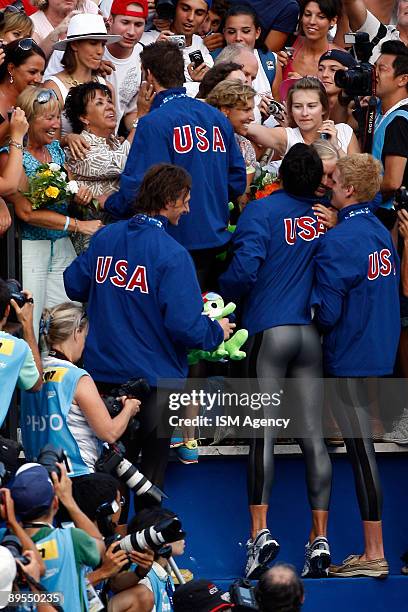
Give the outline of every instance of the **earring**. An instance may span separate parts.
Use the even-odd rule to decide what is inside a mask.
[[[13,77],[11,73],[9,73],[9,79],[11,85],[14,81]]]

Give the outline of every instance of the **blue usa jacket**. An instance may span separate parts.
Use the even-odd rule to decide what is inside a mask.
[[[319,326],[325,334],[323,346],[325,371],[331,375],[346,377],[382,376],[392,373],[400,334],[399,283],[399,259],[388,231],[374,215],[367,203],[360,203],[345,208],[338,213],[339,224],[328,232],[319,243],[315,261],[316,278],[312,301],[316,307],[316,317]]]
[[[70,299],[88,302],[89,328],[84,354],[85,368],[95,380],[118,383],[125,382],[132,377],[145,377],[151,385],[156,385],[161,378],[179,379],[188,375],[186,349],[196,347],[211,351],[223,341],[223,332],[219,324],[202,315],[202,299],[193,263],[189,253],[166,233],[166,219],[161,217],[153,219],[140,215],[129,220],[112,224],[101,230],[92,238],[89,249],[77,258],[64,272],[65,289]]]
[[[228,269],[219,279],[221,292],[224,296],[234,300],[243,299],[243,325],[251,335],[279,325],[311,324],[310,300],[313,281],[313,258],[321,235],[325,233],[325,229],[314,214],[312,207],[318,200],[291,196],[283,190],[277,190],[271,196],[249,203],[239,219],[233,238],[233,259]]]
[[[180,165],[192,175],[192,185],[190,205],[190,214],[181,218],[178,226],[169,228],[169,234],[189,250],[204,249],[222,246],[230,240],[231,234],[226,230],[229,216],[228,201],[244,193],[246,186],[246,172],[243,157],[236,143],[232,127],[227,118],[216,109],[198,100],[187,97],[184,88],[168,89],[156,95],[151,112],[140,120],[120,183],[120,190],[107,199],[104,208],[116,218],[127,218],[131,216],[137,192],[145,173],[152,165],[163,162]]]

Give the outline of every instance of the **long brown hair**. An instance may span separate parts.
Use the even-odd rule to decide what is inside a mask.
[[[289,122],[289,127],[298,127],[294,120],[292,112],[293,96],[296,91],[314,91],[318,93],[319,100],[323,108],[323,120],[327,119],[329,115],[329,102],[327,94],[323,85],[316,77],[303,77],[296,82],[289,90],[287,96],[287,101],[286,103]]]

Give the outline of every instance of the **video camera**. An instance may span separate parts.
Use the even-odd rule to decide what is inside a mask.
[[[151,496],[160,503],[162,498],[168,498],[163,491],[162,491],[150,481],[130,462],[124,456],[125,448],[122,443],[109,444],[104,442],[102,452],[95,465],[96,471],[103,472],[117,476],[123,482],[138,496],[146,494]]]
[[[255,595],[255,588],[248,579],[239,579],[232,583],[229,589],[230,600],[234,605],[234,611],[241,612],[252,610],[259,610]]]
[[[109,413],[112,418],[116,417],[123,409],[123,403],[119,398],[126,396],[138,399],[142,401],[147,398],[150,392],[150,386],[144,378],[132,378],[126,383],[118,387],[111,390],[109,396],[102,396],[102,399]],[[128,428],[131,434],[135,434],[139,428],[140,424],[137,418],[133,417],[128,424]]]
[[[134,533],[128,535],[120,540],[114,552],[121,549],[128,553],[135,551],[141,552],[150,550],[160,555],[169,558],[171,555],[171,548],[168,544],[184,539],[187,533],[183,531],[181,522],[178,517],[170,517],[162,520],[155,525]],[[114,536],[110,540],[105,542],[107,547],[118,537]]]
[[[0,487],[3,487],[7,483],[17,470],[19,463],[19,456],[21,448],[21,445],[14,441],[0,436]]]

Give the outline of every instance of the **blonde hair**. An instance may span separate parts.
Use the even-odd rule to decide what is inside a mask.
[[[340,175],[341,184],[344,188],[353,186],[357,202],[371,201],[379,190],[382,179],[382,164],[371,155],[367,153],[357,153],[341,158],[337,163],[337,169]]]
[[[43,309],[40,332],[44,339],[48,348],[65,341],[77,330],[81,330],[89,323],[85,312],[82,306],[70,302],[66,302],[49,309]]]
[[[24,112],[29,123],[39,115],[43,115],[47,112],[54,112],[57,108],[60,113],[61,111],[61,106],[57,96],[52,94],[48,102],[42,103],[38,102],[37,98],[41,92],[48,92],[52,90],[37,86],[27,86],[19,95],[16,101],[16,106],[19,106]]]
[[[255,98],[256,93],[254,89],[237,79],[227,79],[218,83],[207,96],[206,101],[209,104],[217,108],[225,107],[230,108],[241,108],[247,106],[249,102]]]
[[[319,138],[312,143],[313,148],[315,149],[319,156],[321,160],[333,159],[334,158],[338,160],[340,157],[338,149],[332,144],[328,141],[321,138]]]
[[[15,31],[19,31],[21,35],[20,38],[31,38],[34,28],[33,23],[29,17],[23,12],[14,13],[5,11],[3,14],[4,16],[2,23],[0,25],[0,38],[3,38],[8,32]]]
[[[286,107],[290,127],[298,127],[294,120],[292,112],[293,96],[296,92],[303,91],[313,91],[317,93],[320,102],[323,108],[322,119],[324,120],[328,118],[329,114],[329,102],[327,94],[322,83],[315,77],[302,77],[291,86],[287,94]]]
[[[30,0],[30,1],[32,5],[37,7],[39,10],[44,11],[48,8],[48,0]],[[84,0],[78,0],[75,10],[83,11],[84,7]]]

